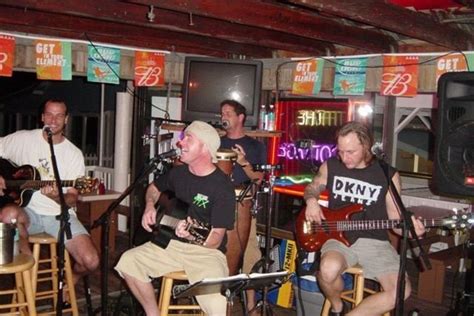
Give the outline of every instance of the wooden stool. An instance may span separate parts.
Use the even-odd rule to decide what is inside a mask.
[[[53,300],[53,309],[54,310],[42,313],[38,313],[38,315],[51,315],[56,314],[56,306],[58,298],[58,279],[57,248],[57,240],[49,234],[43,233],[33,235],[29,236],[29,242],[33,244],[33,255],[35,262],[32,272],[33,293],[36,301],[51,299]],[[64,263],[65,279],[63,290],[69,292],[70,307],[63,309],[63,312],[70,312],[74,315],[79,315],[78,310],[70,260],[69,253],[65,249],[65,259]],[[41,259],[40,256],[40,251],[41,245],[49,245],[49,257]],[[38,291],[38,283],[50,284],[46,290]]]
[[[364,293],[373,294],[377,292],[367,288],[365,288],[365,280],[363,274],[363,269],[358,265],[345,269],[344,273],[349,273],[353,275],[353,287],[351,290],[343,291],[341,294],[341,300],[349,302],[352,304],[352,308],[360,304],[364,297]],[[320,316],[328,316],[331,306],[329,299],[325,299],[322,311]],[[390,316],[390,312],[387,312],[382,315],[385,316]]]
[[[4,304],[0,305],[0,310],[9,309],[7,314],[36,315],[36,311],[31,279],[31,270],[35,262],[32,255],[19,254],[13,258],[13,262],[8,264],[0,265],[0,275],[7,274],[15,274],[15,279],[16,285],[14,289],[0,291],[0,296],[5,295],[13,295],[14,298],[10,304]],[[26,297],[26,303],[25,300],[25,295]]]
[[[188,281],[187,274],[183,271],[177,271],[175,272],[171,272],[164,275],[163,276],[159,299],[158,307],[161,316],[168,315],[170,310],[201,310],[200,305],[170,305],[170,299],[171,299],[174,280]],[[202,311],[199,315],[205,315]]]

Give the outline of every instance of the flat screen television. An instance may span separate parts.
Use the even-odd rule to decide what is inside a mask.
[[[257,127],[260,98],[262,77],[262,61],[254,61],[208,58],[204,57],[186,57],[183,90],[183,100],[182,119],[186,121],[201,120],[206,122],[215,123],[220,122],[220,104],[223,100],[230,99],[238,101],[246,108],[247,118],[245,124],[246,127]]]

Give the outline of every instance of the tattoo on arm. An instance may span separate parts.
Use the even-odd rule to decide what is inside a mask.
[[[306,201],[311,198],[315,198],[318,199],[321,192],[325,190],[326,186],[325,185],[320,183],[319,180],[320,174],[318,173],[310,184],[306,186],[304,193],[304,200]]]

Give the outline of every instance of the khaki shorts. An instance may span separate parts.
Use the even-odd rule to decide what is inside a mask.
[[[115,268],[122,277],[124,273],[142,282],[151,282],[151,280],[170,272],[184,270],[186,273],[191,284],[200,281],[205,278],[219,278],[228,276],[228,269],[225,255],[217,249],[211,249],[196,245],[189,244],[174,240],[171,240],[166,250],[150,242],[148,242],[138,247],[126,251],[121,257]],[[226,315],[226,300],[224,296],[219,293],[199,296],[196,297],[202,309],[209,315]]]
[[[325,252],[332,251],[337,251],[343,255],[349,267],[353,266],[357,264],[361,265],[364,271],[364,277],[371,279],[377,279],[378,276],[399,272],[399,255],[390,243],[389,241],[383,241],[374,239],[360,238],[354,244],[349,247],[337,240],[333,239],[327,241],[323,246],[321,250],[322,256]]]

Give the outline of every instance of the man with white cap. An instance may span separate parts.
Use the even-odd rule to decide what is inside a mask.
[[[234,221],[235,194],[231,180],[212,163],[217,162],[216,153],[220,145],[219,135],[213,127],[201,121],[195,121],[185,129],[183,139],[178,143],[182,150],[180,160],[185,164],[173,168],[150,184],[146,193],[146,205],[142,219],[144,229],[151,232],[156,222],[156,211],[155,206],[162,192],[169,190],[173,192],[178,199],[188,204],[187,219],[180,221],[175,229],[175,234],[166,246],[157,239],[125,252],[115,268],[124,279],[132,292],[141,304],[147,315],[159,315],[154,289],[151,280],[170,272],[184,270],[191,284],[206,278],[217,278],[229,276],[225,254],[226,246],[226,229],[233,229]],[[226,315],[226,298],[219,293],[197,296],[198,302],[206,314],[213,315]],[[210,228],[209,233],[202,244],[192,244],[196,237],[187,228],[193,220],[209,224]]]

